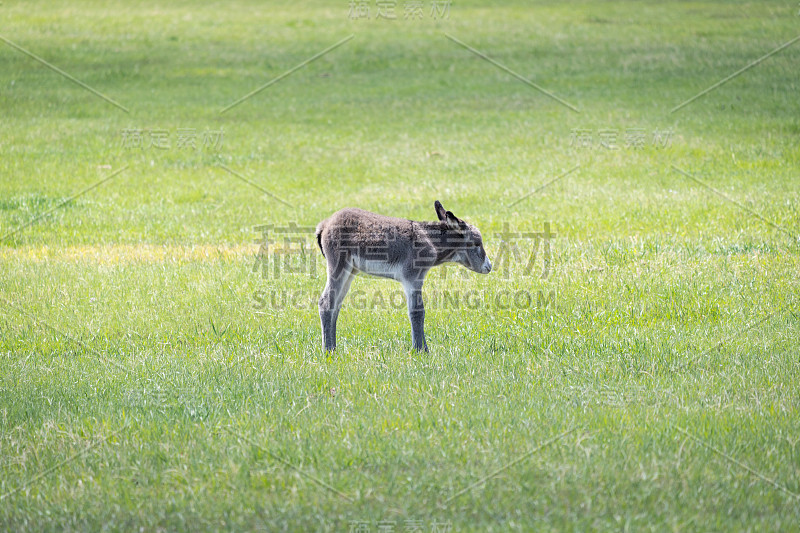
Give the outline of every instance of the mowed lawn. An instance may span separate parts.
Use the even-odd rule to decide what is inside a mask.
[[[800,333],[798,298],[800,279],[800,41],[800,8],[792,2],[422,2],[422,10],[399,0],[390,13],[360,2],[47,2],[10,0],[0,4],[0,527],[12,531],[322,530],[335,531],[792,530],[800,523]],[[399,284],[359,277],[340,317],[338,351],[322,353],[316,300],[325,282],[324,265],[308,228],[346,205],[418,220],[432,220],[436,200],[481,229],[496,270],[485,277],[450,266],[432,274],[425,287],[429,354],[414,353]]]

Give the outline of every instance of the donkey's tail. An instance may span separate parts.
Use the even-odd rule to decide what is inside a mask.
[[[316,231],[316,238],[318,246],[323,256],[324,258],[325,256],[324,251],[322,245],[322,238],[323,224],[321,223],[317,226]]]

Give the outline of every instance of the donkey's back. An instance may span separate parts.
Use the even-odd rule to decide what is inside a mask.
[[[387,266],[399,264],[408,259],[414,232],[413,222],[407,219],[385,216],[357,208],[344,208],[318,224],[316,231],[317,242],[324,256],[335,265],[341,260],[357,270],[370,274],[381,275]]]

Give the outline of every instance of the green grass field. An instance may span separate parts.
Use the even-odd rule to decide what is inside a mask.
[[[349,2],[50,2],[5,0],[0,8],[0,529],[12,531],[322,530],[335,531],[792,530],[800,523],[800,323],[797,309],[800,280],[800,42],[775,50],[800,34],[800,7],[794,2],[452,2],[445,14],[426,0],[421,14],[396,1],[393,20],[379,17],[376,3],[359,19]],[[395,282],[359,277],[340,317],[338,350],[331,357],[322,352],[316,301],[325,281],[322,259],[307,232],[259,257],[260,225],[309,227],[346,205],[418,220],[433,220],[435,199],[482,230],[490,258],[521,258],[483,277],[451,266],[432,274],[426,286],[428,355],[411,352],[410,326]],[[347,41],[224,112],[226,107],[349,36]],[[558,101],[454,41],[459,40],[556,97]],[[764,59],[679,109],[673,109],[768,54]],[[553,238],[524,238],[550,224]],[[104,99],[36,58],[102,94]],[[522,268],[535,249],[533,269]]]

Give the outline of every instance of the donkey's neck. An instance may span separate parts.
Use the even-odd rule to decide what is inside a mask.
[[[440,221],[435,221],[431,222],[415,222],[424,232],[430,240],[434,247],[436,255],[435,263],[431,266],[437,266],[442,264],[451,260],[457,249],[454,245],[454,240],[453,231],[448,228],[446,222]]]

